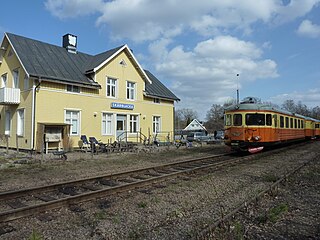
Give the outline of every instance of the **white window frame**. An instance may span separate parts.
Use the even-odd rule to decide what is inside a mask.
[[[131,81],[127,81],[126,88],[126,96],[127,100],[131,100],[132,101],[136,99],[136,83]]]
[[[19,88],[19,69],[17,68],[18,69],[14,69],[12,72],[13,77],[12,86],[14,88]]]
[[[102,115],[102,135],[106,136],[107,135],[113,135],[114,125],[114,114],[105,112],[103,112]]]
[[[161,101],[160,98],[154,98],[153,101],[154,103],[159,104],[160,104]]]
[[[118,87],[117,86],[118,82],[116,78],[108,77],[106,79],[106,96],[110,98],[116,98],[117,96]],[[110,88],[110,93],[108,93],[108,88]],[[115,82],[110,82],[113,81]],[[112,94],[113,93],[115,94]]]
[[[80,93],[80,87],[79,86],[71,85],[66,85],[66,91],[69,92],[76,93]]]
[[[1,88],[3,88],[7,87],[8,77],[7,73],[3,74],[1,76]]]
[[[138,115],[133,114],[129,115],[129,133],[135,133],[139,132],[139,115]]]
[[[6,136],[10,136],[11,130],[11,120],[12,122],[11,116],[11,112],[8,110],[6,110],[5,113],[5,134]]]
[[[153,116],[152,119],[152,130],[154,134],[161,132],[161,116]]]
[[[17,135],[20,136],[24,136],[25,124],[25,109],[19,109],[16,111],[17,115]]]
[[[80,110],[65,110],[65,123],[71,124],[70,131],[70,135],[72,136],[76,136],[80,135],[80,129],[81,120],[80,122],[81,117]],[[74,121],[76,121],[77,125],[76,129],[74,129],[73,122]],[[70,117],[69,118],[68,113],[70,113]]]
[[[29,79],[27,75],[25,75],[24,82],[24,90],[28,90],[29,88]]]

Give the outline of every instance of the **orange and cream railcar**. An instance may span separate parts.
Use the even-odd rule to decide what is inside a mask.
[[[271,146],[291,141],[302,140],[306,138],[306,117],[286,111],[277,109],[269,105],[257,103],[257,99],[249,97],[239,104],[228,107],[225,111],[225,143],[235,150],[242,151],[256,152],[261,150],[265,147]],[[310,128],[313,127],[311,123]]]
[[[320,131],[319,124],[320,126],[320,121],[312,118],[306,117],[306,128],[305,130],[306,138],[309,139],[319,138],[320,136]]]
[[[318,120],[316,120],[315,125],[315,137],[319,139],[320,137],[320,121]]]

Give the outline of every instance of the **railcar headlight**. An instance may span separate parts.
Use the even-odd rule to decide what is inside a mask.
[[[262,139],[261,138],[260,136],[254,136],[253,139],[254,141],[258,141]]]

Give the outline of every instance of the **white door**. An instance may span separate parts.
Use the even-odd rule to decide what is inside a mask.
[[[11,115],[10,111],[6,111],[5,114],[5,135],[10,135],[11,123]]]
[[[119,138],[120,141],[126,138],[126,133],[125,135],[126,127],[126,117],[127,119],[126,115],[117,115],[116,133],[117,140],[119,137],[120,139]]]

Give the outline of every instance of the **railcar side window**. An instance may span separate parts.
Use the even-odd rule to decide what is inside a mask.
[[[233,125],[236,126],[242,126],[242,115],[240,114],[234,114],[233,119]]]
[[[294,128],[297,128],[297,119],[294,119]]]
[[[272,115],[270,114],[266,114],[266,125],[268,126],[272,126]]]
[[[280,128],[284,128],[284,117],[282,116],[280,116]]]
[[[259,114],[255,113],[257,114],[246,114],[246,125],[259,125],[257,126],[265,125],[265,114]]]
[[[298,127],[300,130],[301,127],[300,120],[298,120]]]
[[[289,128],[289,118],[287,116],[285,119],[285,127],[288,128]]]
[[[231,114],[226,114],[225,117],[225,124],[226,126],[230,126],[232,122],[232,118]]]
[[[290,118],[290,128],[293,128],[293,118]]]

